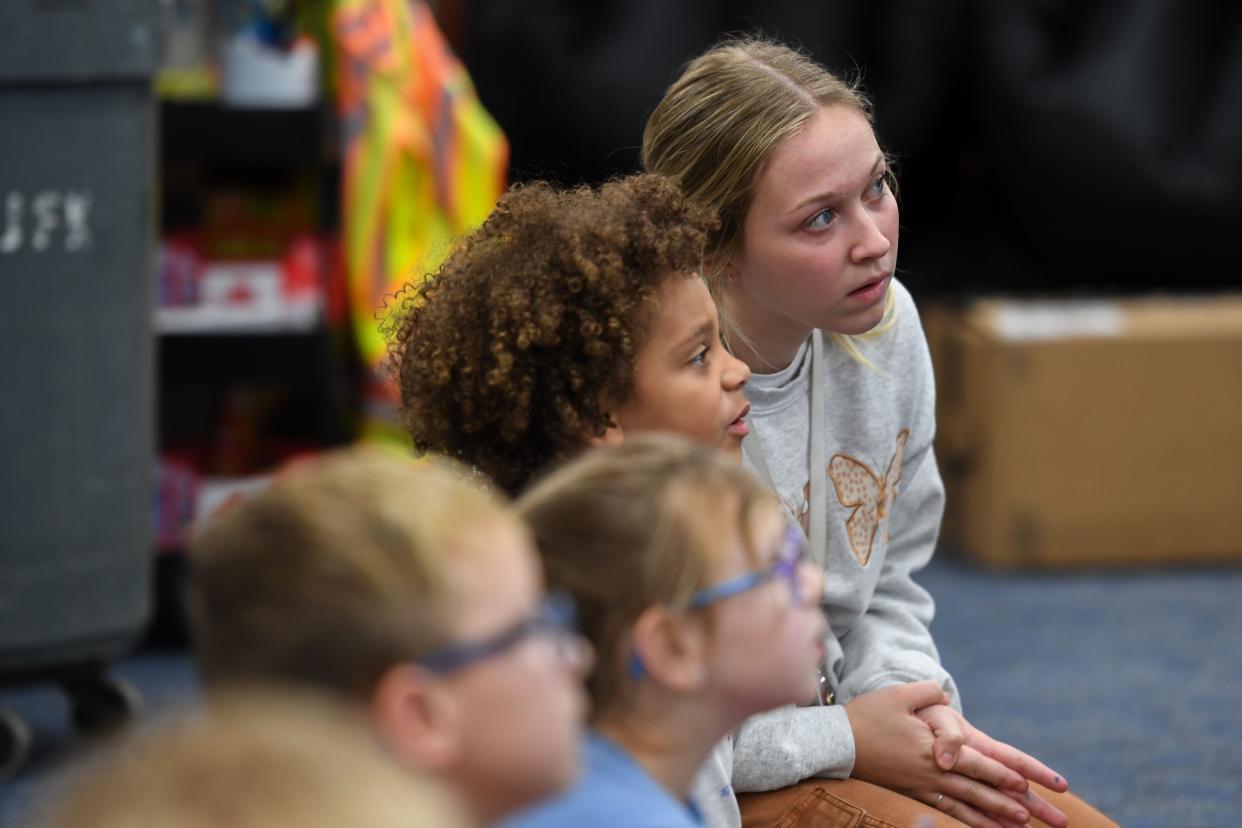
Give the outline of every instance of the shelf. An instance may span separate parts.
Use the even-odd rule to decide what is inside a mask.
[[[242,331],[231,333],[187,334],[162,337],[159,344],[160,385],[165,388],[205,384],[273,385],[303,390],[330,387],[339,368],[339,358],[334,355],[333,335],[327,328],[319,327],[310,331],[275,335]]]
[[[338,143],[336,121],[324,104],[299,109],[229,107],[216,102],[163,101],[160,106],[161,126],[161,159],[163,163],[223,164],[250,167],[280,167],[316,166],[336,160]]]
[[[235,308],[215,306],[164,307],[156,309],[153,327],[157,333],[165,336],[188,335],[271,335],[312,333],[323,326],[322,303],[318,297],[311,297],[303,302],[290,302],[278,305],[265,305]]]

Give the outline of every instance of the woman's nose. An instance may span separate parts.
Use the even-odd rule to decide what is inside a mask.
[[[878,222],[878,217],[863,209],[859,214],[857,224],[859,236],[851,249],[851,258],[855,263],[859,263],[882,257],[888,253],[893,243],[882,230]]]

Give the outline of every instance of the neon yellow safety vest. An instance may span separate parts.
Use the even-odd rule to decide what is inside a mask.
[[[501,130],[480,103],[466,70],[452,53],[427,6],[414,0],[335,0],[331,28],[336,47],[337,95],[342,120],[343,162],[342,221],[350,307],[360,350],[376,381],[368,393],[370,411],[395,404],[395,391],[386,385],[382,370],[386,351],[377,316],[390,296],[406,284],[434,270],[450,249],[451,241],[482,222],[505,188],[509,147]]]

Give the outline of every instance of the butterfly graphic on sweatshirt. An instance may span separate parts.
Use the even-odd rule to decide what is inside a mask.
[[[863,462],[846,454],[836,454],[830,459],[828,471],[840,503],[852,511],[846,521],[847,534],[853,554],[862,566],[866,566],[870,559],[876,535],[882,529],[885,543],[888,541],[888,519],[898,493],[905,448],[909,435],[909,429],[904,429],[897,434],[895,451],[882,478]]]

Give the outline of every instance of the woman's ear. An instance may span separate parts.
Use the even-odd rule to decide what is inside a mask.
[[[402,764],[435,774],[450,772],[460,763],[462,750],[462,715],[456,700],[449,689],[430,672],[414,664],[398,664],[388,669],[380,678],[372,695],[371,714],[382,738],[391,752]]]
[[[690,694],[701,690],[707,681],[708,632],[701,620],[667,608],[658,606],[648,608],[637,618],[632,631],[632,645],[646,673],[656,684],[679,693]]]

